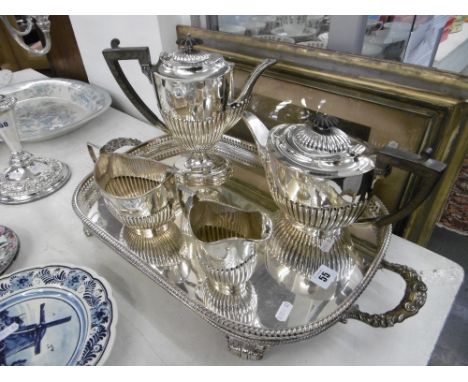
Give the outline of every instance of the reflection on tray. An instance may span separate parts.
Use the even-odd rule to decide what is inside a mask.
[[[338,294],[349,282],[354,271],[359,272],[359,257],[356,253],[348,230],[344,229],[340,235],[323,237],[318,235],[308,235],[301,230],[295,228],[292,222],[278,213],[275,217],[273,233],[267,244],[266,266],[271,276],[281,285],[296,294],[306,296],[315,300],[328,301]],[[326,266],[335,272],[332,282],[324,286],[313,282],[313,276],[321,266]]]

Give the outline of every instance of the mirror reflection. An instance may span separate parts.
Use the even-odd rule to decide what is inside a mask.
[[[331,16],[323,15],[223,15],[221,16],[206,16],[206,25],[208,29],[240,35],[250,36],[280,43],[296,44],[308,48],[327,49],[357,54],[373,58],[426,66],[464,74],[468,74],[468,34],[467,17],[458,15],[428,15],[424,16],[404,15]]]

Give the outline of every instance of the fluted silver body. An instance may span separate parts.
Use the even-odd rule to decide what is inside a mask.
[[[124,226],[121,232],[121,241],[125,243],[132,252],[138,255],[141,259],[155,268],[162,267],[172,267],[177,265],[183,260],[180,251],[183,241],[179,228],[173,223],[168,223],[167,227],[153,235],[148,236],[144,236],[135,232],[135,231]]]
[[[196,245],[199,262],[211,285],[222,293],[228,294],[237,293],[253,274],[257,263],[257,246],[268,238],[271,232],[271,221],[267,215],[259,212],[244,211],[221,203],[210,201],[201,201],[193,196],[187,203],[189,229]]]
[[[367,199],[353,203],[344,203],[340,206],[335,206],[313,207],[307,204],[307,200],[303,201],[286,192],[278,187],[277,182],[270,180],[270,191],[273,199],[283,213],[302,225],[322,230],[330,230],[346,226],[352,224],[362,215],[366,208],[367,204]]]
[[[301,273],[309,278],[318,270],[321,265],[325,265],[330,268],[336,271],[338,275],[338,280],[346,279],[355,265],[354,260],[350,255],[355,250],[352,241],[346,232],[332,231],[323,232],[317,231],[313,234],[306,234],[301,230],[296,229],[292,224],[290,220],[280,215],[276,215],[273,221],[273,231],[271,236],[267,243],[267,255],[275,258],[282,264],[293,270]]]
[[[143,230],[156,230],[174,219],[174,207],[175,185],[174,177],[167,166],[157,161],[127,155],[103,152],[95,165],[94,176],[109,212],[125,226],[134,230],[137,234],[148,237],[148,233]]]
[[[316,123],[320,123],[320,127],[311,126],[304,124],[283,124],[275,127],[270,131],[253,113],[245,112],[244,120],[254,136],[265,172],[271,195],[282,212],[303,227],[304,232],[309,228],[322,230],[332,230],[352,224],[362,215],[373,193],[373,187],[376,180],[375,157],[363,155],[365,148],[361,143],[354,141],[338,128],[333,127],[335,122],[333,118],[317,117]],[[328,122],[332,125],[324,127]]]
[[[205,152],[211,149],[215,144],[219,142],[222,136],[239,121],[249,102],[250,97],[240,102],[225,106],[224,109],[211,114],[207,117],[201,118],[184,115],[179,115],[162,110],[162,115],[165,122],[168,127],[171,134],[180,146],[192,152]]]
[[[312,229],[308,232],[302,229],[297,229],[289,218],[284,217],[281,213],[277,213],[273,219],[273,232],[266,245],[266,267],[269,273],[280,285],[294,293],[309,297],[313,295],[315,300],[328,301],[336,296],[337,291],[343,290],[362,265],[360,258],[356,253],[352,239],[346,227],[334,230],[324,231]],[[323,266],[336,272],[331,284],[324,288],[314,283],[314,274]]]
[[[210,283],[206,281],[202,285],[203,295],[203,300],[206,307],[216,313],[224,317],[233,321],[249,325],[257,326],[261,326],[257,313],[258,301],[257,294],[253,286],[250,282],[245,283],[244,287],[240,293],[230,294],[225,294],[212,287]]]

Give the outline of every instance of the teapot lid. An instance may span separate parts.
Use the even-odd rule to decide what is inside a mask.
[[[220,54],[207,52],[195,49],[194,46],[204,43],[201,39],[194,38],[189,34],[186,37],[178,39],[177,43],[180,48],[178,51],[170,53],[162,53],[158,62],[155,67],[155,73],[164,78],[181,80],[186,81],[195,81],[221,76],[231,69],[231,65]]]
[[[337,118],[319,111],[325,102],[323,101],[319,106],[318,112],[310,122],[299,124],[280,125],[271,133],[272,144],[282,157],[308,171],[323,176],[352,176],[367,172],[375,167],[374,161],[365,154],[367,147],[362,143],[351,138],[343,131],[337,127],[341,121]]]

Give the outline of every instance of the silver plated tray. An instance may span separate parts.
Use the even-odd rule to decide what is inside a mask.
[[[181,210],[177,215],[175,223],[181,228],[185,238],[178,255],[182,260],[173,262],[171,266],[163,267],[151,262],[148,257],[132,251],[122,238],[122,226],[107,210],[91,174],[77,186],[72,203],[74,210],[85,226],[85,233],[95,235],[121,256],[202,318],[226,334],[229,350],[242,357],[250,359],[261,359],[264,352],[268,347],[282,343],[304,340],[325,330],[336,322],[354,318],[376,327],[392,326],[417,313],[425,303],[426,288],[416,272],[404,266],[388,263],[383,259],[391,236],[391,226],[378,227],[369,223],[353,224],[346,233],[346,256],[330,251],[333,256],[328,265],[334,268],[338,275],[335,282],[327,288],[320,288],[307,270],[315,259],[314,254],[304,253],[300,256],[295,255],[289,242],[284,253],[267,251],[267,245],[261,248],[255,270],[246,288],[245,298],[235,301],[231,298],[215,296],[207,290],[206,279],[191,249],[190,240],[183,228],[185,219]],[[280,230],[282,220],[268,192],[263,170],[258,160],[255,146],[225,135],[214,151],[231,161],[233,168],[233,177],[219,189],[218,197],[225,203],[241,208],[266,212],[273,218],[275,230]],[[398,306],[383,314],[369,314],[359,311],[354,303],[369,283],[377,271],[382,266],[398,273],[405,279],[407,286],[404,297]],[[130,151],[131,154],[156,159],[175,166],[183,164],[188,155],[167,135],[145,143]],[[376,197],[366,213],[370,216],[387,212],[384,206]],[[276,241],[282,235],[272,235]]]
[[[112,101],[108,92],[96,86],[75,80],[55,78],[23,82],[1,88],[0,94],[11,95],[17,98],[16,111],[16,118],[19,136],[22,142],[36,142],[51,139],[71,132],[102,113],[108,109]]]

